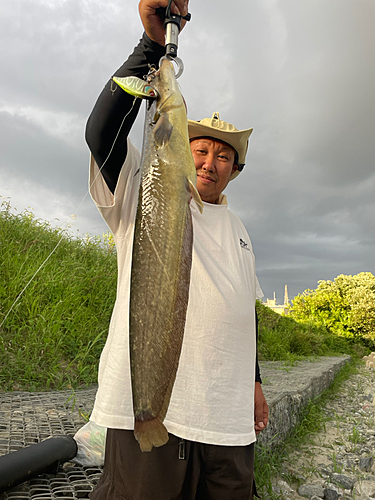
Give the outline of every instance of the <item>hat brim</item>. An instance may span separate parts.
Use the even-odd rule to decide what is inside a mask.
[[[253,128],[235,131],[227,131],[204,125],[199,122],[188,120],[188,127],[189,139],[193,139],[196,137],[210,137],[217,139],[226,143],[233,147],[238,154],[240,164],[246,163],[245,162],[248,140],[253,130]]]

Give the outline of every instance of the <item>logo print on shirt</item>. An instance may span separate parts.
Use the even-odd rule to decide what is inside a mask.
[[[240,244],[241,248],[246,249],[244,250],[250,251],[249,247],[248,249],[248,244],[243,240],[240,238]]]

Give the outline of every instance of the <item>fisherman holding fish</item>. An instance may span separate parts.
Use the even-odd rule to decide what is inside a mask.
[[[97,487],[89,498],[93,500],[127,499],[136,500],[248,500],[255,494],[253,477],[255,436],[268,425],[268,408],[262,389],[256,350],[256,323],[255,300],[263,295],[256,276],[255,261],[249,236],[240,220],[228,208],[224,188],[243,170],[251,129],[239,130],[221,119],[218,112],[200,121],[187,120],[183,99],[176,84],[173,67],[167,59],[159,62],[165,54],[165,28],[156,9],[168,6],[168,0],[140,0],[139,11],[145,32],[138,46],[107,84],[98,99],[87,123],[86,138],[91,151],[90,176],[90,194],[114,236],[118,259],[117,297],[110,325],[108,338],[100,359],[99,386],[91,420],[108,428],[104,470]],[[142,157],[127,138],[138,112],[141,100],[133,96],[148,98]],[[183,16],[188,13],[188,0],[174,0],[170,12]],[[160,69],[149,72],[150,65]]]

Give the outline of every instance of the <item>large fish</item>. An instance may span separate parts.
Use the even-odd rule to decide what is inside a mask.
[[[148,101],[142,153],[142,173],[135,227],[132,262],[130,302],[130,349],[133,404],[135,420],[134,433],[142,451],[149,451],[154,447],[163,446],[168,440],[168,433],[163,423],[168,407],[177,371],[183,338],[189,292],[193,234],[189,202],[192,195],[202,210],[203,205],[196,188],[196,171],[189,143],[185,104],[177,83],[172,63],[168,59],[163,59],[159,70],[150,74],[146,82],[134,77],[114,78],[115,82],[128,92],[138,96],[155,98]]]

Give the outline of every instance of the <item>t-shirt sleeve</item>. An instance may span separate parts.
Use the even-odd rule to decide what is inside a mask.
[[[128,138],[128,152],[124,163],[121,169],[115,191],[113,194],[108,187],[93,156],[90,157],[89,190],[91,196],[103,218],[114,235],[121,227],[125,232],[127,227],[131,224],[134,218],[134,213],[137,203],[138,193],[140,178],[140,154]]]

